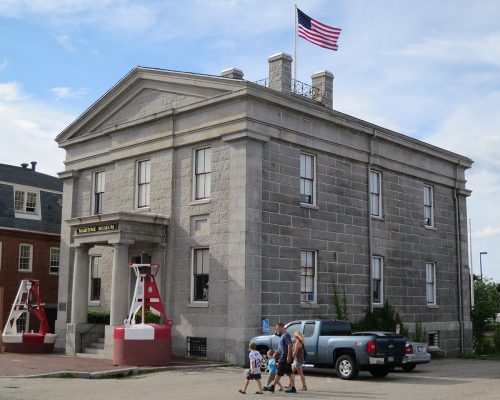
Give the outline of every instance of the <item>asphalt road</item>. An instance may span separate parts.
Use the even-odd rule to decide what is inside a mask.
[[[0,378],[0,400],[59,400],[95,400],[190,399],[213,399],[222,400],[226,399],[274,397],[279,398],[324,399],[340,398],[345,399],[394,399],[401,400],[420,399],[454,399],[500,399],[500,362],[492,361],[460,360],[439,360],[425,366],[420,366],[412,373],[395,372],[382,379],[376,379],[362,372],[356,381],[343,381],[336,377],[334,373],[310,371],[306,377],[310,391],[294,394],[274,393],[266,393],[262,396],[252,394],[242,395],[238,393],[244,377],[244,370],[236,367],[215,368],[210,370],[163,372],[120,379],[87,380],[70,378],[62,379],[43,378],[39,379]],[[257,385],[252,382],[247,393],[254,393]]]

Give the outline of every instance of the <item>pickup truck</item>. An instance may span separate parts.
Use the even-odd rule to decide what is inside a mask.
[[[361,370],[369,371],[373,376],[378,378],[386,376],[394,367],[402,366],[405,353],[406,341],[402,335],[385,333],[382,335],[374,332],[353,336],[350,325],[347,321],[329,320],[296,320],[285,325],[286,331],[293,337],[293,333],[297,331],[302,332],[305,338],[304,343],[307,354],[306,364],[326,368],[335,368],[338,376],[342,379],[350,380],[355,379]],[[252,341],[256,343],[258,349],[263,356],[264,365],[268,364],[266,354],[269,349],[278,350],[279,339],[277,335],[256,336]]]

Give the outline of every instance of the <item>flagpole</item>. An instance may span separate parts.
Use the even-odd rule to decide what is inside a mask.
[[[294,22],[294,60],[293,58],[294,72],[293,77],[296,81],[297,77],[297,25],[298,15],[297,10],[297,6],[295,3]]]

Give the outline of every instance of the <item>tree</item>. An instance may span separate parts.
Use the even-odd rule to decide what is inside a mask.
[[[485,279],[484,281],[478,280],[474,280],[474,288],[475,304],[471,313],[471,317],[473,324],[473,331],[475,344],[476,346],[483,342],[483,334],[488,323],[495,321],[497,313],[500,313],[500,292],[497,291],[497,286],[493,281]]]

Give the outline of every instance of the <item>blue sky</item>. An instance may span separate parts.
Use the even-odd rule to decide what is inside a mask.
[[[135,65],[217,74],[223,69],[234,66],[243,70],[248,81],[267,77],[267,56],[280,51],[293,53],[293,1],[195,0],[174,1],[88,0],[0,0],[0,162],[14,164],[38,160],[40,171],[53,174],[63,169],[64,152],[53,141],[55,136]],[[323,22],[342,28],[338,52],[327,51],[300,39],[298,49],[298,79],[309,83],[311,73],[324,69],[334,72],[334,108],[338,110],[446,148],[472,158],[476,162],[468,175],[468,187],[474,191],[469,201],[469,213],[473,227],[474,269],[479,271],[479,251],[487,251],[489,255],[483,257],[483,273],[500,282],[500,23],[500,1],[430,0],[311,0],[298,2],[298,6],[309,15]]]

